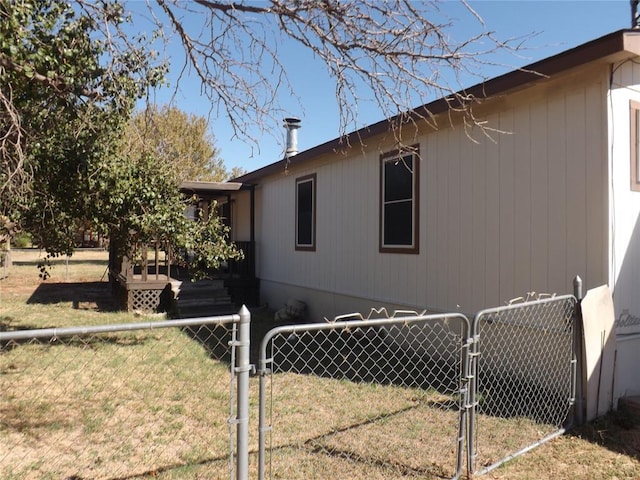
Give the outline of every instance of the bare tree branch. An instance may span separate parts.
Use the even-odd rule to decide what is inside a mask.
[[[11,90],[4,92],[0,90],[0,125],[4,126],[0,133],[0,163],[2,166],[2,175],[0,175],[0,196],[4,197],[7,196],[16,195],[18,189],[27,189],[29,184],[30,173],[25,167],[25,155],[22,147],[23,141],[22,139],[23,135],[19,113],[15,108],[12,101],[12,94]],[[5,214],[8,212],[0,212],[0,214]]]
[[[259,138],[251,133],[268,131],[271,125],[278,125],[282,112],[280,97],[293,95],[294,90],[287,75],[287,66],[279,56],[279,44],[287,38],[304,47],[311,57],[322,62],[335,83],[335,90],[340,116],[339,135],[359,127],[358,106],[363,102],[375,102],[383,117],[397,119],[392,129],[400,141],[403,124],[425,121],[437,128],[437,121],[430,111],[418,107],[440,97],[446,98],[453,112],[462,117],[465,125],[478,127],[487,134],[492,130],[474,116],[473,105],[480,100],[464,92],[464,84],[472,78],[482,82],[481,66],[495,65],[494,54],[503,51],[518,52],[522,47],[522,38],[502,41],[485,29],[481,18],[465,0],[459,1],[463,12],[478,24],[475,32],[460,40],[452,37],[456,20],[448,18],[440,7],[441,1],[416,2],[412,0],[352,0],[334,1],[269,0],[263,3],[231,2],[196,0],[196,8],[175,0],[156,0],[184,46],[188,65],[202,81],[203,91],[212,102],[216,115],[226,117],[237,136],[258,144]],[[204,20],[195,27],[194,20],[196,12]],[[189,21],[181,19],[189,14]]]

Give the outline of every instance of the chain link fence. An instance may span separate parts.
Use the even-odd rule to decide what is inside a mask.
[[[234,430],[237,417],[235,399],[236,377],[234,365],[237,326],[240,315],[222,317],[71,328],[0,332],[0,477],[4,479],[111,479],[155,477],[161,473],[176,474],[180,478],[234,478]]]
[[[265,335],[260,350],[259,478],[408,478],[419,476],[457,479],[463,472],[465,448],[468,473],[482,474],[564,432],[570,426],[575,395],[576,367],[574,348],[574,324],[577,300],[571,295],[518,303],[477,313],[472,324],[462,315],[417,315],[372,320],[356,314],[339,317],[332,323],[278,327]]]
[[[258,478],[300,479],[329,478],[378,479],[427,477],[458,478],[465,472],[481,474],[559,434],[570,425],[575,392],[574,321],[577,301],[570,295],[517,304],[479,312],[472,323],[462,314],[431,315],[403,312],[389,316],[383,311],[366,316],[351,314],[327,323],[276,327],[265,335],[259,348]],[[8,479],[55,479],[192,478],[249,478],[249,388],[249,315],[245,308],[236,316],[55,329],[0,332],[0,477]]]
[[[473,321],[472,378],[470,393],[471,411],[469,435],[469,468],[477,474],[486,473],[519,454],[564,432],[569,425],[575,394],[576,367],[574,351],[574,321],[576,313],[576,299],[572,296],[560,296],[480,311]]]
[[[315,479],[344,478],[351,479],[437,477],[457,478],[462,472],[464,427],[466,421],[469,333],[469,321],[463,315],[451,314],[433,316],[403,312],[388,318],[366,319],[357,314],[340,317],[332,323],[279,327],[267,333],[261,344],[259,364],[260,386],[259,449],[259,478]]]

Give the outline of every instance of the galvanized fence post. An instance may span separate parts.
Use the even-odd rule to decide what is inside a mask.
[[[239,312],[238,336],[236,362],[237,386],[237,416],[236,475],[236,480],[248,480],[248,472],[249,414],[249,378],[251,369],[249,352],[250,350],[250,311],[243,305]]]
[[[470,333],[470,346],[468,350],[468,371],[469,379],[468,386],[469,390],[468,395],[468,402],[469,414],[467,418],[466,444],[467,450],[467,476],[471,479],[474,472],[476,457],[476,447],[475,443],[476,427],[477,400],[476,396],[478,385],[478,367],[479,345],[478,320],[476,315],[471,322]]]
[[[268,333],[262,340],[260,348],[261,355],[259,357],[258,367],[259,383],[259,425],[258,438],[259,442],[258,465],[258,480],[264,480],[265,476],[265,454],[266,456],[265,437],[268,427],[266,425],[266,403],[267,399],[266,390],[267,375],[271,372],[267,367],[266,350],[266,342],[270,341]],[[263,350],[266,353],[262,354]]]
[[[580,276],[576,276],[573,281],[574,291],[574,296],[576,299],[576,303],[574,319],[574,337],[575,385],[575,408],[574,412],[575,416],[575,422],[578,426],[583,424],[585,415],[584,404],[585,393],[583,390],[583,371],[584,365],[583,342],[583,328],[581,304],[583,297],[583,283]]]

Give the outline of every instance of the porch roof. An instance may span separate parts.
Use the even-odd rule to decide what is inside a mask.
[[[210,196],[223,195],[240,190],[243,186],[243,184],[239,182],[217,182],[195,181],[184,181],[180,186],[180,191],[189,194],[194,194],[200,196]]]

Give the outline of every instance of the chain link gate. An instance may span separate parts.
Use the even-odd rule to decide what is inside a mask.
[[[242,404],[248,397],[246,386],[249,377],[248,354],[249,312],[243,308],[239,314],[217,317],[94,326],[0,332],[0,476],[7,479],[74,478],[128,478],[157,475],[164,472],[203,471],[207,478],[235,478],[246,480],[248,406]]]
[[[576,364],[574,349],[574,324],[577,300],[573,296],[567,295],[484,310],[476,314],[472,326],[473,338],[470,394],[471,412],[469,420],[468,447],[468,467],[474,474],[482,474],[492,470],[507,461],[563,433],[571,426],[572,418],[571,413],[575,398]]]
[[[428,475],[456,478],[462,474],[466,417],[470,321],[462,314],[431,315],[400,312],[389,318],[365,319],[359,314],[343,316],[330,323],[278,327],[267,333],[260,346],[259,478],[286,478],[290,479],[339,478],[365,479],[402,478]]]

